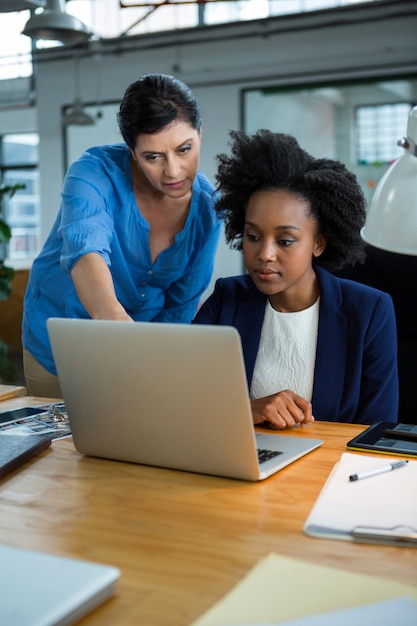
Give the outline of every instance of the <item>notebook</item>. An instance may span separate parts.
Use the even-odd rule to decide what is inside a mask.
[[[237,331],[233,327],[142,322],[134,323],[112,321],[50,318],[47,326],[76,449],[82,454],[173,469],[253,481],[264,479],[321,445],[322,440],[254,432],[240,339]],[[259,464],[257,449],[272,451],[272,457]]]
[[[24,436],[9,434],[0,434],[0,479],[1,479],[41,453],[51,445],[51,440],[49,436],[45,434],[36,434]]]
[[[75,623],[83,616],[103,602],[114,592],[121,572],[115,567],[32,551],[8,546],[0,545],[0,559],[2,575],[0,589],[0,624],[10,626],[68,626]]]

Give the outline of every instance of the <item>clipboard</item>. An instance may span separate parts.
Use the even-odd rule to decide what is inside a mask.
[[[399,456],[417,456],[417,424],[396,424],[381,421],[371,426],[348,442],[347,445],[347,450],[369,451],[382,454],[387,454]]]
[[[415,486],[417,482],[417,460],[411,460],[402,468],[353,482],[348,479],[351,474],[381,466],[381,459],[377,456],[369,456],[343,453],[338,463],[334,466],[307,519],[303,528],[305,534],[313,537],[348,540],[357,542],[382,544],[411,547],[417,547],[417,499],[415,495]]]

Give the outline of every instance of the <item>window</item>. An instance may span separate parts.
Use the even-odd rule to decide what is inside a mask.
[[[4,185],[10,185],[23,184],[24,188],[16,192],[11,199],[5,201],[5,218],[12,230],[12,237],[9,244],[8,262],[15,267],[27,265],[38,253],[40,246],[40,203],[38,157],[38,134],[32,133],[30,134],[8,134],[0,137],[0,182]]]
[[[378,183],[389,168],[391,162],[404,154],[404,149],[396,145],[407,133],[407,125],[411,104],[405,101],[409,94],[417,94],[417,81],[414,75],[391,79],[387,77],[381,80],[340,81],[293,86],[289,85],[259,87],[244,89],[242,93],[242,128],[249,134],[265,126],[266,119],[270,130],[292,134],[301,141],[302,147],[315,157],[336,159],[344,163],[349,170],[355,174],[369,204]],[[388,116],[379,114],[380,109],[391,112]],[[361,116],[366,112],[366,124]]]
[[[22,12],[0,13],[0,80],[12,79],[28,77],[32,75],[31,41],[30,38],[21,34],[24,27],[30,16],[30,11],[20,11]]]
[[[233,1],[203,0],[155,0],[155,4],[133,0],[126,0],[122,3],[117,0],[70,0],[65,3],[65,11],[81,20],[96,36],[104,39],[191,27],[265,18],[288,14],[293,14],[333,8],[337,8],[374,0],[238,0]],[[21,33],[30,16],[30,10],[23,10],[18,12],[0,12],[0,80],[28,77],[32,76],[31,39]],[[40,41],[35,44],[37,48],[49,47],[53,42]]]
[[[408,116],[413,104],[407,103],[397,103],[373,106],[357,106],[355,114],[357,161],[360,165],[391,163],[403,154],[403,149],[396,144],[405,135],[407,129],[404,123]]]

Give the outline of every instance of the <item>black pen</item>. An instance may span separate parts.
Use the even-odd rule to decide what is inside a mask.
[[[355,481],[370,477],[391,471],[406,466],[409,460],[402,460],[400,461],[394,462],[387,464],[368,469],[361,472],[356,473],[349,476],[349,481]]]
[[[417,442],[417,433],[414,429],[414,431],[405,431],[393,429],[387,429],[383,432],[385,436],[390,437],[397,439],[409,441],[413,441]]]

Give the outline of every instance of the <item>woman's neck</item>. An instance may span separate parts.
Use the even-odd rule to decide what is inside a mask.
[[[304,310],[312,306],[316,302],[320,295],[320,284],[314,271],[312,268],[313,276],[313,280],[309,279],[307,285],[297,285],[296,287],[285,289],[287,290],[269,296],[269,300],[272,307],[279,312],[296,312]]]

